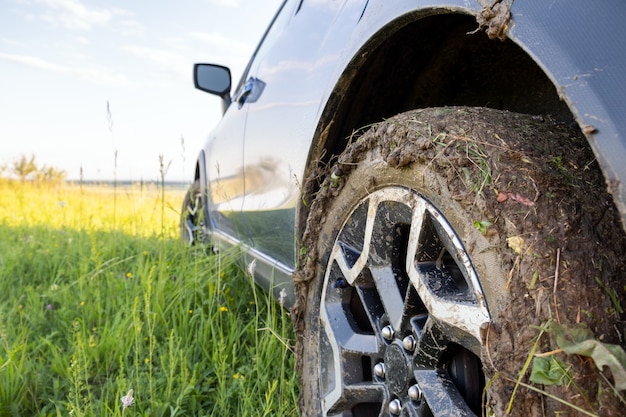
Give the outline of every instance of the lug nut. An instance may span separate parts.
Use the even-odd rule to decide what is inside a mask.
[[[421,402],[423,398],[423,393],[419,385],[415,384],[408,388],[408,395],[412,400],[417,402]]]
[[[393,339],[394,333],[394,331],[391,325],[386,325],[388,326],[383,327],[381,331],[382,335],[385,339],[389,341]]]
[[[381,363],[376,364],[374,367],[374,372],[376,376],[380,378],[384,378],[386,369],[384,363],[381,362]]]
[[[394,415],[400,415],[402,409],[402,405],[399,399],[393,399],[389,404],[389,412]]]
[[[403,339],[403,346],[407,351],[411,351],[411,352],[415,350],[416,344],[415,338],[411,335],[407,336]]]

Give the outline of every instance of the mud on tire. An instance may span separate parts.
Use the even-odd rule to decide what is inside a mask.
[[[429,348],[428,342],[420,339],[424,327],[409,325],[411,318],[397,319],[403,333],[385,338],[384,325],[390,321],[379,278],[336,279],[343,274],[330,271],[335,243],[343,230],[359,230],[352,219],[361,202],[378,193],[398,187],[431,204],[459,238],[461,245],[439,243],[468,255],[478,280],[477,297],[484,296],[490,317],[475,341],[468,334],[440,335],[447,345],[433,352],[438,356],[431,364],[433,374],[446,376],[455,386],[446,399],[465,412],[459,401],[470,400],[485,381],[487,404],[481,405],[497,415],[504,415],[516,380],[540,333],[537,328],[550,320],[561,324],[586,323],[600,341],[622,343],[624,292],[626,241],[620,221],[597,164],[582,134],[546,118],[481,108],[435,108],[407,112],[374,126],[346,149],[327,173],[311,209],[301,248],[300,268],[294,276],[298,301],[293,313],[298,340],[298,366],[301,377],[301,407],[303,415],[386,415],[397,411],[403,415],[440,415],[441,405],[431,403],[425,392],[416,398],[405,389],[421,379],[423,348]],[[555,355],[569,367],[570,384],[537,387],[566,401],[601,415],[620,415],[621,404],[609,386],[610,374],[600,375],[593,362],[560,353]],[[434,252],[419,249],[446,239],[441,225],[430,227],[434,238],[420,241],[416,251],[406,254],[410,261],[393,270],[397,287],[404,298],[404,314],[426,314],[443,333],[455,331],[450,323],[442,323],[431,309],[433,301],[450,296],[429,286],[432,300],[423,300],[423,288],[415,299],[415,279],[400,276],[417,263],[441,261]],[[521,387],[515,394],[511,415],[528,416],[553,415],[561,410],[576,416],[572,408]],[[343,339],[370,335],[380,348],[359,351]],[[476,354],[479,376],[453,374],[458,350],[464,370]],[[558,349],[552,336],[545,334],[538,340],[538,351],[547,352]],[[395,386],[376,364],[393,360]],[[403,348],[402,339],[414,332],[418,347],[413,352]],[[329,321],[349,323],[329,339]],[[456,287],[473,286],[467,269]],[[451,268],[465,268],[457,255],[447,260]],[[329,397],[328,392],[339,384],[342,395]],[[334,300],[342,308],[331,310],[330,300]],[[480,415],[481,404],[469,408]],[[331,295],[347,289],[349,295]],[[529,384],[528,371],[521,380]],[[385,250],[380,241],[374,250]]]

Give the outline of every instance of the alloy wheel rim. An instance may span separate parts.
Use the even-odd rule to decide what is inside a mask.
[[[478,357],[480,353],[480,328],[490,317],[478,278],[463,244],[441,212],[430,202],[415,191],[399,186],[391,186],[376,191],[364,198],[348,216],[339,233],[329,257],[320,304],[320,366],[322,406],[325,415],[341,415],[348,410],[354,417],[380,414],[414,416],[441,415],[471,415],[478,412],[484,379]]]
[[[204,242],[204,222],[202,210],[203,207],[201,199],[202,197],[200,193],[193,193],[190,197],[188,204],[185,210],[186,213],[184,221],[184,226],[186,230],[187,244],[191,246],[195,244]]]

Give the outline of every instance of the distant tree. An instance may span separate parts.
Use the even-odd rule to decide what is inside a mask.
[[[25,155],[21,155],[19,159],[15,160],[13,163],[13,172],[21,181],[25,181],[30,176],[34,175],[38,170],[37,165],[35,161],[35,155],[31,154],[29,158]]]
[[[40,182],[44,182],[58,184],[65,180],[66,176],[66,171],[62,170],[59,170],[55,168],[50,166],[44,165],[37,170],[35,174],[35,180]]]
[[[27,180],[33,180],[37,182],[45,182],[58,184],[65,180],[66,176],[66,172],[48,165],[44,165],[38,166],[35,155],[31,154],[30,156],[22,155],[12,163],[11,170],[13,175],[23,182]],[[0,168],[0,176],[3,172],[1,166]]]

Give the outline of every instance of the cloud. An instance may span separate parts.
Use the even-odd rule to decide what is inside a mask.
[[[88,45],[90,44],[90,40],[88,38],[81,36],[77,36],[73,39],[78,43],[84,45]]]
[[[117,22],[117,26],[116,31],[120,34],[124,36],[143,36],[145,33],[145,29],[143,25],[139,22],[135,20],[129,19],[124,19]]]
[[[102,85],[117,86],[124,86],[129,84],[126,77],[118,74],[114,74],[104,70],[88,68],[72,67],[57,64],[37,57],[24,55],[8,54],[0,52],[0,60],[9,61],[33,68],[69,76],[73,77],[77,77],[86,81]]]
[[[210,0],[210,3],[219,6],[233,7],[238,8],[240,5],[240,0]]]
[[[103,9],[89,9],[78,0],[40,0],[39,2],[52,10],[41,17],[45,20],[60,25],[68,29],[90,29],[96,25],[106,24],[113,16],[113,12]]]
[[[21,42],[13,39],[2,37],[1,36],[0,41],[1,43],[11,46],[16,46],[21,47],[25,45]]]
[[[229,51],[236,55],[245,55],[251,53],[250,47],[247,43],[241,42],[225,36],[219,33],[211,33],[195,31],[188,34],[191,38],[195,39],[214,47]]]
[[[187,79],[189,76],[189,69],[186,64],[186,60],[178,54],[162,49],[131,45],[122,47],[123,50],[135,56],[152,62],[164,69],[169,73],[173,73],[182,78]]]
[[[162,65],[166,65],[181,61],[180,58],[177,54],[164,50],[139,46],[130,45],[122,47],[122,49],[138,57],[147,59],[154,62]]]
[[[43,20],[73,30],[88,30],[97,25],[106,25],[115,15],[130,16],[129,12],[123,9],[117,8],[94,8],[85,6],[80,0],[37,0],[38,3],[45,6],[49,9],[39,16]]]

